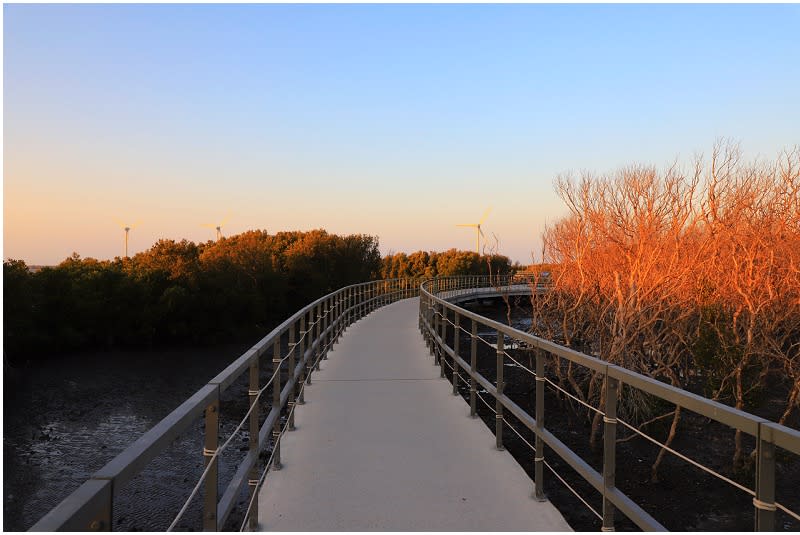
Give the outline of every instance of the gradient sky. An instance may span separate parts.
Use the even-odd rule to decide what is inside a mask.
[[[4,5],[4,258],[20,258],[32,264],[55,264],[72,253],[104,259],[123,254],[123,233],[114,219],[142,222],[131,232],[130,253],[146,249],[159,237],[205,241],[215,232],[200,225],[229,217],[225,235],[259,227],[269,231],[324,228],[331,232],[378,234],[383,252],[474,248],[474,231],[453,226],[476,221],[489,205],[494,208],[483,229],[500,237],[500,252],[527,264],[545,222],[557,219],[566,211],[551,186],[557,173],[587,169],[604,172],[635,161],[660,165],[709,150],[718,136],[738,139],[748,155],[774,156],[781,148],[800,143],[800,7],[793,5],[145,5]]]

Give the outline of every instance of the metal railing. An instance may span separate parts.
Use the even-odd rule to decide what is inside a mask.
[[[245,485],[249,487],[249,501],[242,528],[257,526],[258,508],[257,493],[269,469],[280,469],[280,440],[284,432],[293,430],[295,405],[304,404],[304,388],[323,359],[348,326],[379,307],[406,298],[420,296],[419,327],[444,376],[445,364],[453,371],[453,392],[457,392],[459,378],[470,385],[470,413],[476,415],[478,399],[496,414],[496,445],[502,449],[504,424],[534,450],[534,497],[544,500],[543,473],[546,467],[588,506],[590,506],[553,469],[543,456],[545,443],[603,496],[602,514],[595,511],[605,531],[613,529],[616,508],[645,530],[665,530],[660,523],[615,487],[616,423],[638,430],[616,417],[617,395],[623,383],[754,436],[757,441],[757,471],[754,491],[735,484],[754,497],[757,530],[773,530],[778,508],[800,520],[800,516],[775,501],[775,447],[800,455],[800,432],[701,397],[534,336],[459,307],[456,303],[465,299],[530,293],[529,286],[512,277],[469,276],[436,278],[425,281],[402,279],[374,281],[345,287],[316,300],[287,319],[78,488],[32,527],[31,531],[96,531],[113,529],[113,501],[128,482],[202,416],[205,423],[204,448],[195,454],[204,458],[204,472],[170,527],[174,527],[192,500],[203,491],[203,530],[221,530]],[[558,387],[545,376],[547,353],[599,372],[605,376],[604,411],[588,406],[604,416],[604,461],[600,474],[544,427],[544,385]],[[219,413],[221,394],[248,370],[249,378],[248,398],[250,409],[226,442],[219,446]],[[504,394],[503,364],[509,358],[535,378],[535,414],[531,416]],[[220,498],[218,460],[220,453],[246,423],[250,432],[248,451]],[[477,342],[492,345],[478,334],[477,325],[496,331],[497,381],[493,383],[477,372]],[[524,366],[506,352],[506,338],[527,344],[536,351],[535,371]],[[461,358],[460,336],[453,336],[453,348],[446,343],[449,328],[466,333],[470,339],[470,363]],[[503,416],[506,410],[535,435],[534,445],[529,443]],[[259,400],[271,385],[273,405],[259,428]],[[271,355],[271,379],[260,385],[260,362]],[[272,454],[259,471],[259,453],[272,443]],[[494,408],[477,390],[478,385],[495,399]],[[286,355],[280,354],[283,335],[288,339]]]
[[[457,395],[459,379],[469,384],[470,414],[476,416],[478,399],[495,414],[495,434],[497,448],[502,450],[504,424],[534,451],[534,497],[544,501],[544,469],[547,468],[601,520],[603,531],[614,531],[615,509],[620,511],[643,530],[666,531],[665,527],[615,486],[617,425],[622,425],[668,451],[753,496],[756,531],[775,531],[776,510],[780,510],[800,522],[800,515],[775,500],[775,447],[800,455],[800,432],[573,350],[487,318],[458,306],[458,302],[488,296],[519,294],[522,290],[517,279],[506,277],[446,277],[426,280],[422,285],[420,293],[419,328],[444,377],[445,365],[452,371],[453,393]],[[617,417],[617,403],[623,384],[748,434],[756,439],[756,472],[753,490],[737,483],[666,446]],[[545,386],[552,387],[602,416],[604,424],[602,472],[597,471],[545,427]],[[580,365],[602,375],[602,411],[566,391],[548,378],[547,355]],[[504,367],[507,358],[534,377],[534,415],[530,415],[504,393]],[[595,511],[548,463],[544,454],[545,444],[602,495],[602,512]],[[477,349],[479,341],[492,347],[496,355],[496,379],[494,383],[479,373],[477,367]],[[507,340],[523,344],[535,352],[535,370],[525,367],[507,352]],[[533,434],[535,441],[531,445],[504,417],[506,410]],[[496,333],[497,339],[494,345],[477,334],[479,325]],[[461,333],[470,341],[469,362],[462,358]],[[478,391],[479,387],[495,398],[494,408]],[[446,343],[450,328],[453,335],[453,348]],[[543,286],[536,291],[547,291]]]
[[[376,309],[392,302],[418,295],[421,280],[413,279],[394,279],[368,282],[344,287],[314,301],[283,322],[121,453],[109,462],[33,526],[30,531],[97,531],[113,529],[113,505],[122,488],[153,459],[161,453],[198,418],[203,417],[205,425],[203,450],[191,453],[204,459],[204,472],[170,527],[174,527],[202,486],[203,511],[202,526],[204,530],[221,530],[245,485],[249,486],[249,499],[244,521],[253,529],[257,526],[258,509],[257,492],[268,470],[280,468],[280,439],[283,433],[294,428],[294,406],[304,403],[304,386],[311,383],[312,373],[347,327]],[[249,375],[248,401],[250,409],[226,442],[219,446],[219,415],[221,394],[247,371]],[[220,453],[246,423],[250,434],[248,451],[220,498],[218,491],[220,477],[218,463]],[[263,424],[259,427],[259,401],[269,386],[272,386],[272,406]],[[271,379],[264,385],[260,384],[260,362],[271,355]],[[272,442],[272,455],[259,472],[259,453]],[[287,353],[281,357],[281,340],[284,335],[288,338]],[[282,370],[286,380],[281,384]],[[283,411],[285,422],[280,422]]]

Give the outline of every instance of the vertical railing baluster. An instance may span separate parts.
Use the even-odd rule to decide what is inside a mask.
[[[306,342],[309,338],[309,334],[306,330],[306,313],[304,313],[300,316],[299,331],[300,336],[298,342],[298,348],[301,365],[301,374],[299,383],[301,386],[297,403],[301,405],[305,404],[305,389],[302,385],[306,381],[306,377],[308,373],[308,366],[305,357],[305,352]]]
[[[477,399],[477,382],[475,377],[477,360],[477,321],[473,318],[471,321],[471,337],[470,360],[470,414],[473,418],[477,417],[477,407],[476,403]]]
[[[445,378],[445,367],[447,356],[445,349],[447,346],[446,336],[447,330],[447,316],[448,312],[446,306],[442,305],[441,331],[440,332],[441,343],[440,360],[440,378]]]
[[[316,372],[320,370],[321,350],[322,341],[321,340],[322,306],[320,302],[314,307],[316,318],[314,328],[315,333],[314,340],[317,343],[314,351],[314,359]]]
[[[504,450],[503,441],[503,405],[500,398],[503,394],[504,386],[504,336],[502,332],[497,329],[496,360],[496,379],[497,387],[496,405],[495,409],[496,413],[495,417],[496,423],[495,427],[496,441],[496,448],[499,450]]]
[[[322,343],[322,360],[327,360],[327,356],[330,337],[330,332],[327,328],[330,326],[331,308],[330,299],[324,299],[323,302]]]
[[[454,311],[454,343],[453,349],[454,353],[453,364],[453,395],[458,395],[458,374],[459,366],[457,360],[459,356],[460,338],[460,316],[457,311]]]
[[[419,307],[418,310],[418,328],[423,335],[423,339],[424,337],[423,322],[424,300],[421,296],[418,302]]]
[[[204,459],[204,470],[211,463],[212,465],[205,480],[203,514],[203,531],[218,531],[217,517],[218,481],[218,458],[211,459],[217,451],[219,436],[219,395],[205,408],[205,431],[203,455]]]
[[[434,355],[434,365],[440,365],[440,352],[437,347],[436,337],[440,331],[440,324],[441,318],[439,314],[437,308],[440,306],[434,302],[433,315],[433,332],[431,333],[432,339],[432,347]]]
[[[350,325],[350,306],[351,308],[350,297],[351,289],[347,288],[344,293],[343,300],[344,298],[343,309],[343,325],[342,332],[344,333]]]
[[[341,337],[344,333],[346,325],[345,321],[346,301],[346,290],[339,293],[338,298],[338,309],[337,318],[338,326],[337,330],[338,332],[337,339],[341,339]]]
[[[615,487],[616,443],[617,413],[617,405],[619,380],[608,376],[608,366],[606,366],[604,401],[605,408],[604,425],[604,445],[603,478],[604,485],[602,531],[614,531],[614,521],[615,507],[607,496]]]
[[[249,454],[253,456],[255,460],[249,471],[248,476],[249,499],[252,504],[249,520],[249,526],[252,531],[257,530],[258,520],[258,500],[255,496],[259,478],[258,454],[259,446],[258,442],[259,432],[259,411],[258,398],[260,386],[260,373],[259,358],[257,357],[252,359],[249,368],[249,405],[252,409],[250,413],[249,422]]]
[[[540,349],[536,349],[535,407],[536,430],[535,437],[534,480],[535,485],[534,492],[534,498],[539,501],[546,501],[543,485],[543,477],[544,445],[542,433],[544,429],[544,406],[545,370],[544,366],[545,362],[545,356],[544,351]]]
[[[763,422],[758,424],[756,478],[756,497],[752,500],[755,507],[755,530],[760,531],[775,531],[775,518],[776,514],[775,495],[775,449],[773,433],[769,423]]]
[[[332,332],[332,345],[334,345],[338,342],[339,336],[339,297],[336,293],[332,298],[332,316],[331,320]]]
[[[273,396],[272,407],[276,409],[280,415],[281,407],[280,401],[281,381],[281,377],[280,336],[278,336],[274,342],[273,347],[273,371],[274,375],[273,384]],[[280,436],[281,426],[280,417],[279,415],[275,421],[273,429],[273,448],[274,453],[273,462],[273,470],[281,470],[280,441]],[[256,428],[256,435],[259,433]]]
[[[338,298],[335,294],[330,301],[331,310],[330,315],[330,323],[331,328],[330,333],[330,347],[332,347],[337,343],[338,339]]]
[[[337,341],[340,340],[344,330],[344,315],[345,305],[344,296],[346,292],[342,291],[337,294],[337,306],[336,321],[337,327],[336,331],[337,333],[336,337]]]
[[[296,353],[295,332],[295,323],[294,322],[289,326],[288,337],[289,358],[288,365],[289,370],[288,379],[291,383],[288,401],[288,408],[289,414],[288,431],[295,431],[295,417],[293,409],[295,405],[295,394],[296,384],[294,379],[294,375],[296,367]]]
[[[429,340],[429,350],[431,354],[435,356],[433,341],[433,334],[435,331],[436,326],[435,321],[435,308],[432,299],[428,301],[428,324],[427,333]]]

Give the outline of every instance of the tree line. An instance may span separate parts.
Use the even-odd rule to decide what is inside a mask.
[[[279,232],[273,235],[258,229],[207,243],[161,239],[147,250],[132,257],[101,261],[74,255],[57,265],[32,273],[21,260],[4,261],[4,352],[13,363],[37,355],[48,355],[88,349],[122,347],[131,348],[176,343],[212,343],[259,334],[305,304],[339,287],[371,279],[379,273],[381,262],[377,237],[362,235],[337,236],[318,229],[308,232]]]
[[[365,235],[338,236],[322,230],[269,233],[257,230],[203,243],[162,239],[134,257],[99,260],[73,255],[57,265],[32,272],[22,260],[6,260],[3,266],[4,302],[4,357],[16,365],[34,358],[78,351],[118,348],[145,348],[173,344],[215,343],[258,336],[313,300],[341,287],[378,278],[413,277],[486,273],[490,263],[495,270],[510,266],[508,258],[496,255],[483,257],[463,251],[400,253],[381,258],[377,237]]]
[[[559,176],[554,184],[570,213],[544,231],[544,260],[550,264],[552,290],[533,299],[533,332],[537,334],[681,388],[702,389],[704,394],[742,409],[751,408],[768,389],[785,395],[779,423],[796,423],[800,397],[800,147],[785,151],[773,160],[744,161],[738,145],[718,142],[708,160],[698,156],[691,169],[683,170],[676,164],[663,171],[644,165],[629,166],[608,175]],[[555,366],[560,380],[582,398],[602,405],[603,376],[571,365]],[[675,438],[682,414],[679,406],[664,414],[648,411],[649,404],[631,389],[622,399],[624,412],[643,426],[660,419],[670,422],[667,444]],[[740,431],[735,434],[735,466],[748,462]],[[601,419],[594,418],[594,439]],[[661,457],[653,468],[654,477]]]
[[[442,252],[436,252],[418,251],[410,254],[402,253],[391,253],[383,257],[381,263],[381,277],[385,279],[398,278],[430,278],[440,276],[480,275],[507,273],[511,270],[521,267],[516,264],[512,266],[510,259],[506,256],[494,253],[480,255],[475,252],[453,249]]]

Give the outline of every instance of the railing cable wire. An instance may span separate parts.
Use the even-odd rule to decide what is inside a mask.
[[[545,381],[553,387],[567,396],[574,400],[580,404],[597,413],[603,416],[605,416],[604,412],[585,402],[567,391],[559,386],[550,379],[545,377]]]
[[[266,384],[258,390],[253,402],[238,425],[231,433],[227,440],[219,447],[214,452],[192,491],[182,507],[166,531],[172,531],[185,513],[192,500],[195,498],[202,484],[205,480],[214,462],[236,436],[248,419],[253,410],[256,406],[261,396],[272,383],[277,375],[280,371],[280,367],[291,355],[295,348],[305,337],[308,331],[304,331],[302,336],[296,342],[289,344],[290,348],[286,356],[273,366],[274,370],[272,375]]]
[[[239,531],[242,532],[247,522],[254,503],[258,496],[258,491],[271,467],[275,452],[277,449],[276,445],[287,429],[292,415],[297,405],[293,405],[286,417],[286,422],[278,435],[273,446],[271,454],[265,464],[265,467],[256,485],[248,504],[248,507],[244,515],[243,521]],[[298,396],[305,389],[305,383],[303,383],[298,392]]]
[[[481,393],[476,391],[476,394],[479,399],[495,414],[497,414],[497,412],[484,398],[481,394]]]
[[[504,416],[503,420],[510,429],[535,453],[536,451],[535,447],[528,442],[515,428]]]
[[[670,447],[651,437],[618,417],[617,421],[629,429],[645,438],[651,442],[689,463],[698,468],[708,473],[753,496],[757,495],[754,491],[728,478],[709,468],[678,452]]]
[[[571,486],[553,469],[547,461],[543,459],[544,464],[556,477],[565,486],[592,512],[596,517],[602,521],[602,515],[600,514]]]

